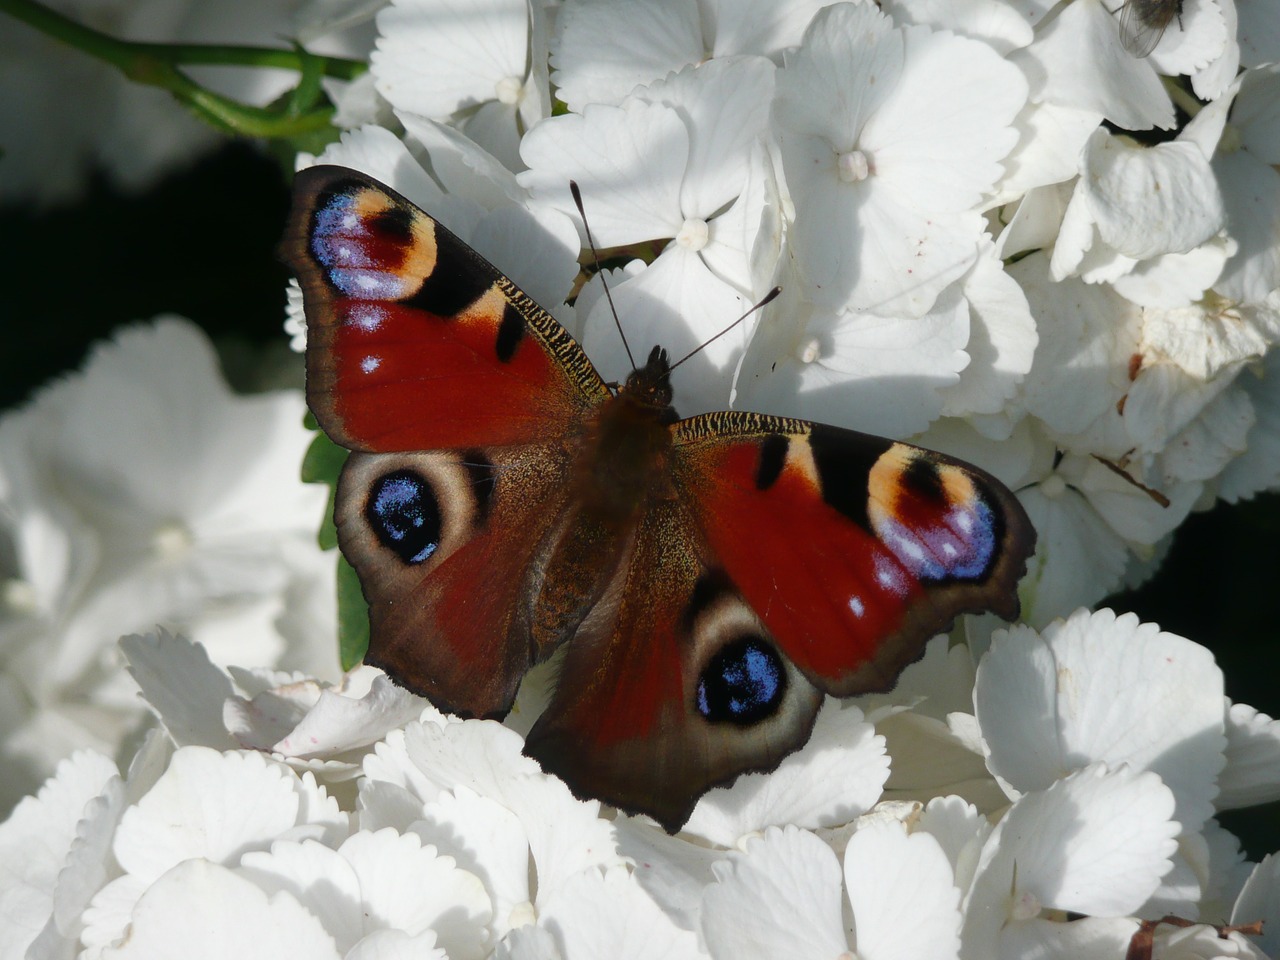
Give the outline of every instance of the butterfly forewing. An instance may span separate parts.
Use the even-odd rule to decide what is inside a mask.
[[[317,166],[298,172],[284,254],[301,282],[308,331],[307,374],[308,403],[328,435],[343,447],[382,452],[543,442],[577,428],[585,412],[610,394],[581,349],[562,326],[477,253],[412,203],[365,175],[341,167]]]
[[[695,417],[677,424],[676,469],[681,488],[697,492],[685,500],[712,552],[797,666],[824,692],[843,696],[890,689],[902,668],[920,655],[925,642],[963,612],[991,610],[1011,620],[1018,612],[1016,585],[1034,545],[1034,532],[1019,502],[999,481],[975,467],[934,452],[877,437],[803,421],[733,412]]]

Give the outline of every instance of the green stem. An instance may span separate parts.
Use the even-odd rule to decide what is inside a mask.
[[[323,129],[330,124],[333,110],[327,106],[299,113],[293,100],[285,112],[244,104],[201,87],[182,72],[178,65],[207,65],[272,67],[294,70],[314,80],[321,75],[351,81],[367,68],[362,62],[311,54],[301,49],[281,49],[223,45],[165,44],[124,41],[78,23],[32,0],[0,0],[0,13],[7,13],[52,37],[115,67],[133,81],[165,89],[212,124],[241,135],[272,138],[289,138]]]

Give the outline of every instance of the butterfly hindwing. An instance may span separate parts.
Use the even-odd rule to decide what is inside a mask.
[[[689,513],[676,501],[658,500],[646,507],[630,551],[597,609],[567,645],[552,700],[528,736],[526,752],[567,782],[578,796],[600,798],[633,812],[648,813],[673,833],[685,821],[702,792],[750,770],[769,770],[807,740],[823,695],[783,656],[777,643],[721,570],[705,566]]]
[[[578,345],[562,326],[481,256],[412,203],[370,177],[342,167],[316,166],[297,173],[293,210],[283,250],[301,283],[308,330],[307,401],[330,438],[349,449],[385,452],[545,442],[576,428],[586,411],[610,394]]]
[[[1034,545],[1034,532],[1020,503],[999,481],[969,464],[912,445],[804,421],[742,413],[715,413],[679,422],[674,470],[696,524],[714,556],[793,661],[822,691],[841,696],[890,689],[901,669],[919,656],[925,642],[964,612],[991,610],[1010,620],[1018,614],[1016,586]]]
[[[336,518],[340,547],[358,573],[370,611],[370,647],[365,659],[444,710],[464,716],[485,717],[506,715],[522,677],[534,661],[531,617],[542,580],[539,574],[567,508],[569,453],[561,443],[514,447],[392,454],[351,454],[338,486]]]

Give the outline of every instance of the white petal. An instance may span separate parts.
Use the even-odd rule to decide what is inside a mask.
[[[545,119],[526,134],[520,151],[528,168],[517,179],[536,201],[551,204],[576,220],[576,210],[567,186],[572,178],[579,185],[595,242],[601,248],[659,238],[674,237],[684,219],[679,206],[680,187],[690,150],[688,129],[673,108],[631,100],[619,107],[591,104],[581,116],[572,114]]]
[[[791,824],[807,827],[830,826],[850,821],[870,808],[879,796],[889,770],[883,742],[857,708],[830,703],[820,712],[811,736],[803,748],[787,757],[772,774],[743,774],[730,787],[712,789],[698,802],[684,830],[728,847],[746,834],[772,825]]]
[[[298,822],[300,802],[293,775],[287,768],[255,753],[220,753],[204,747],[186,747],[175,752],[169,767],[153,788],[123,815],[112,849],[124,870],[150,882],[181,860],[197,857],[217,862],[235,862],[247,849],[264,848]]]
[[[1149,148],[1137,146],[1100,128],[1086,145],[1077,192],[1083,195],[1103,242],[1130,258],[1147,259],[1168,253],[1183,253],[1207,241],[1225,226],[1225,211],[1217,182],[1202,151],[1195,144],[1169,141]]]
[[[1157,772],[1178,798],[1178,817],[1189,832],[1195,832],[1213,812],[1214,780],[1225,762],[1222,719],[1223,677],[1210,652],[1199,645],[1139,621],[1136,615],[1080,611],[1065,621],[1049,625],[1040,638],[1028,627],[1013,627],[1005,637],[997,637],[979,667],[975,693],[976,713],[991,751],[988,762],[992,770],[1022,792],[1045,788],[1071,771],[1098,761]]]
[[[638,4],[623,0],[572,0],[558,10],[556,35],[552,43],[553,82],[558,88],[558,95],[573,111],[580,111],[590,102],[618,102],[638,84],[645,83],[689,64],[701,61],[706,56],[697,6],[685,0],[659,0]]]
[[[1255,942],[1269,955],[1275,956],[1280,950],[1280,855],[1272,854],[1265,857],[1254,869],[1240,894],[1231,915],[1231,923],[1250,923],[1263,920],[1263,933]]]
[[[211,662],[203,646],[162,630],[145,636],[131,635],[120,639],[120,648],[125,657],[129,672],[138,683],[142,695],[178,745],[200,745],[222,750],[239,746],[223,724],[223,704],[236,693],[227,674]]]
[[[1024,598],[1023,617],[1029,624],[1042,625],[1057,617],[1065,616],[1080,606],[1096,603],[1119,586],[1129,557],[1123,540],[1107,524],[1083,496],[1067,487],[1056,474],[1051,474],[1040,486],[1021,492],[1020,499],[1037,532],[1037,546],[1021,588]]]
[[[713,865],[726,857],[724,852],[701,845],[679,836],[671,836],[647,818],[630,817],[622,813],[614,822],[617,834],[619,853],[634,863],[634,875],[639,883],[677,925],[686,929],[697,929],[700,915],[700,902],[703,890],[714,880]]]
[[[397,834],[394,830],[384,829],[374,833],[362,831],[345,840],[337,852],[352,865],[361,886],[361,903],[368,925],[402,930],[415,935],[427,929],[435,930],[440,945],[454,960],[481,960],[486,954],[487,925],[491,916],[491,903],[478,877],[456,867],[452,857],[439,856],[433,846],[422,846],[418,836]]]
[[[868,960],[945,960],[958,957],[961,918],[959,909],[960,891],[955,887],[950,863],[936,839],[927,833],[908,834],[901,824],[880,821],[859,829],[848,842],[844,863],[844,874],[853,916],[857,955]]]
[[[1231,235],[1239,245],[1239,251],[1228,263],[1215,288],[1226,296],[1247,301],[1260,301],[1280,284],[1280,245],[1276,242],[1280,231],[1280,173],[1245,150],[1215,156],[1212,167],[1223,187]]]
[[[494,0],[478,6],[468,0],[396,0],[378,12],[378,43],[370,64],[380,93],[398,109],[441,119],[460,109],[495,99],[497,83],[507,78],[525,79],[530,11],[526,0]]]
[[[942,797],[931,800],[918,820],[916,830],[933,836],[938,842],[951,865],[955,884],[962,892],[967,892],[977,865],[980,852],[992,829],[992,825],[971,805],[964,803],[959,797]]]
[[[965,909],[965,926],[962,936],[966,957],[990,957],[999,931],[1024,921],[1014,912],[1042,907],[1102,916],[1124,916],[1146,900],[1170,868],[1180,826],[1173,820],[1174,798],[1156,775],[1094,765],[1053,784],[1048,790],[1029,794],[1017,801],[987,841]]]
[[[337,852],[313,840],[301,841],[276,841],[269,851],[257,850],[246,853],[235,872],[269,895],[284,891],[320,920],[340,951],[345,953],[365,935],[367,918],[359,880],[352,865]]]
[[[769,117],[769,105],[774,95],[774,64],[761,56],[713,60],[699,66],[692,66],[636,92],[635,97],[646,102],[661,102],[677,110],[689,129],[690,156],[681,186],[680,209],[683,216],[709,219],[734,199],[746,178],[751,148],[756,139],[764,133]]]
[[[990,245],[984,245],[982,254],[962,284],[970,316],[970,336],[964,348],[970,359],[957,384],[943,389],[944,415],[961,416],[972,413],[1000,413],[1030,369],[1038,338],[1036,327],[1024,293],[993,253]]]
[[[496,935],[501,936],[517,924],[514,910],[523,909],[534,899],[530,885],[532,875],[528,841],[524,829],[516,815],[499,803],[460,786],[449,792],[443,793],[423,810],[423,819],[413,829],[425,840],[456,861],[459,867],[475,875],[484,885],[492,902],[493,923]]]
[[[608,957],[612,960],[692,960],[706,956],[698,948],[693,932],[678,929],[660,910],[624,868],[616,867],[604,872],[594,867],[580,871],[568,880],[542,910],[541,922],[558,941],[566,960]]]
[[[1029,74],[1032,98],[1102,114],[1122,129],[1143,130],[1156,126],[1167,129],[1175,125],[1172,104],[1149,61],[1133,58],[1120,45],[1116,20],[1101,2],[1090,0],[1065,6],[1060,15],[1039,28],[1036,41],[1015,59]]]
[[[841,871],[835,855],[827,845],[808,832],[791,827],[785,830],[769,829],[762,838],[748,840],[744,853],[733,853],[716,870],[718,881],[703,894],[701,932],[713,958],[741,960],[787,957],[796,960],[832,960],[848,950],[841,913]]]
[[[182,863],[157,879],[138,901],[132,915],[128,936],[119,947],[103,951],[103,960],[159,960],[179,955],[196,960],[233,957],[268,960],[319,960],[340,955],[318,919],[285,892],[271,897],[247,880],[214,863],[197,859]]]
[[[119,773],[108,758],[87,750],[78,752],[59,763],[55,775],[45,783],[37,794],[23,799],[0,826],[0,940],[15,950],[15,957],[37,935],[51,915],[58,878],[76,839],[78,826],[86,812],[86,808]]]
[[[1280,798],[1280,722],[1246,704],[1231,704],[1227,713],[1226,728],[1226,764],[1218,778],[1219,793],[1214,806],[1219,810],[1233,809],[1267,803]]]

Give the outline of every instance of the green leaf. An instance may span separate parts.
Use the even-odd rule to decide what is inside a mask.
[[[368,608],[355,570],[344,557],[339,556],[337,576],[338,626],[340,661],[343,669],[348,670],[363,659],[369,644],[369,625]]]
[[[337,480],[349,452],[333,443],[324,433],[318,432],[304,456],[301,468],[301,477],[304,482],[326,484],[329,488],[327,508],[317,536],[322,549],[333,549],[337,547],[336,527],[333,520],[335,504]]]

